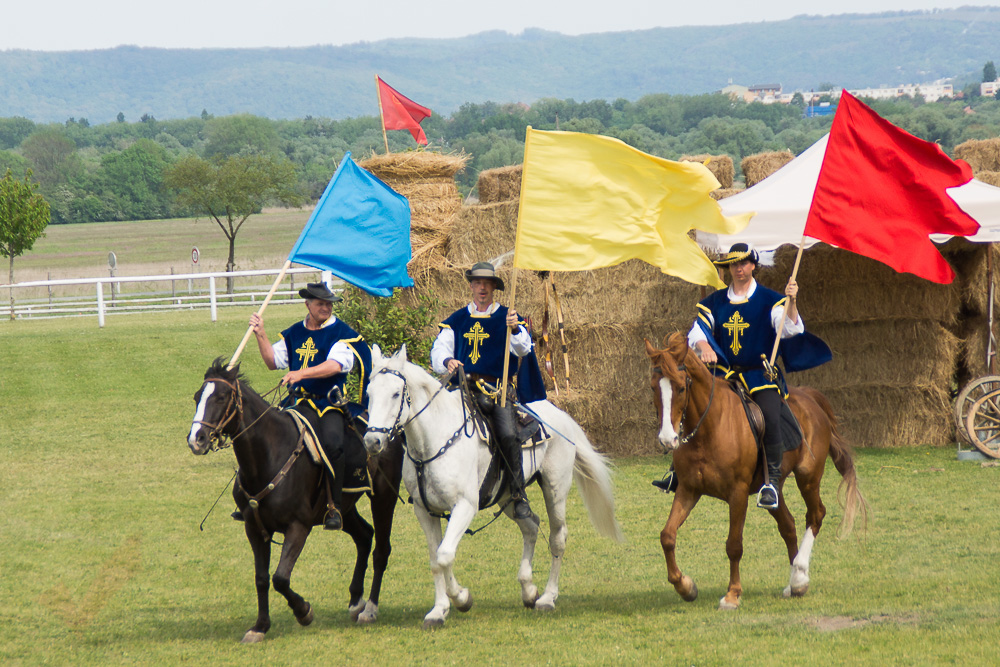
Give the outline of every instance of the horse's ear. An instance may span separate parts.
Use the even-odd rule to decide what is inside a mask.
[[[645,345],[647,356],[652,357],[658,352],[653,346],[649,340],[644,338]]]
[[[377,364],[381,364],[383,359],[381,350],[378,344],[371,345],[372,361],[373,365]]]
[[[400,348],[398,355],[401,359],[405,361],[409,359],[408,358],[405,342]]]

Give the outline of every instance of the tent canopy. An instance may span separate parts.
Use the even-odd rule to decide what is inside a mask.
[[[700,245],[724,252],[735,242],[751,242],[759,251],[770,251],[786,244],[798,245],[802,241],[803,233],[829,137],[827,133],[808,149],[761,182],[736,195],[720,200],[719,204],[724,215],[729,216],[750,212],[756,213],[746,228],[736,235],[718,235],[698,232],[696,238]],[[1000,241],[1000,189],[974,179],[965,185],[948,189],[948,193],[961,208],[981,225],[978,234],[966,238],[971,242],[984,243]],[[941,244],[951,238],[947,235],[931,235],[932,240]],[[804,244],[809,247],[819,242],[807,236]]]

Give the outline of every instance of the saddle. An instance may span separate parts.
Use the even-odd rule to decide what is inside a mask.
[[[367,454],[359,438],[344,437],[345,453],[345,478],[342,492],[363,492],[370,493],[372,489],[371,477],[367,461]],[[333,475],[332,466],[319,443],[319,439],[308,420],[292,407],[284,409],[293,419],[299,431],[303,435],[306,447],[314,463],[323,467]],[[354,430],[349,418],[347,426],[347,430]]]
[[[758,404],[754,401],[745,387],[737,378],[728,381],[731,387],[740,399],[759,450],[762,450],[763,438],[765,431],[765,425],[762,411]],[[782,451],[790,451],[798,448],[804,437],[800,425],[787,403],[784,399],[781,404],[781,421]]]

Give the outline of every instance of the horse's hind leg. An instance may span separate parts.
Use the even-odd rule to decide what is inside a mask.
[[[269,576],[270,554],[271,541],[265,541],[248,515],[245,527],[247,536],[251,546],[254,558],[255,578],[255,586],[258,604],[258,616],[253,626],[247,631],[242,639],[242,643],[254,643],[262,641],[271,624],[269,613],[269,601],[270,581]]]
[[[291,573],[312,528],[297,522],[290,525],[286,531],[284,543],[278,565],[272,579],[275,590],[285,597],[298,623],[304,626],[309,625],[313,619],[313,611],[310,604],[290,588]]]
[[[808,592],[809,584],[809,568],[814,541],[821,527],[826,511],[820,496],[820,479],[804,474],[796,474],[796,482],[806,504],[806,527],[801,545],[790,559],[791,563],[789,584],[782,593],[784,597],[799,597],[804,595]]]
[[[546,586],[541,596],[535,601],[534,608],[541,611],[554,610],[559,590],[559,577],[567,540],[568,530],[566,522],[566,499],[569,489],[569,483],[559,484],[557,489],[544,478],[540,482],[545,501],[548,520],[550,525],[549,538],[549,547],[552,558],[550,572]],[[522,596],[527,606],[527,599],[523,597],[525,592],[522,588]]]
[[[374,531],[372,527],[358,512],[356,505],[357,497],[352,501],[348,501],[351,505],[344,515],[344,532],[350,536],[354,542],[356,549],[356,560],[353,574],[349,587],[350,600],[348,609],[352,621],[357,621],[358,617],[366,608],[364,597],[364,582],[367,571],[369,557],[371,553]]]
[[[390,555],[392,550],[390,538],[394,514],[398,497],[399,473],[396,471],[394,481],[387,478],[379,479],[392,472],[380,467],[374,482],[375,489],[371,502],[371,509],[374,526],[375,542],[373,554],[373,577],[368,601],[356,619],[358,623],[365,624],[377,621],[379,599],[383,576],[387,568]],[[383,452],[382,456],[387,456],[387,452]]]
[[[661,546],[664,552],[668,571],[668,581],[672,584],[679,595],[686,601],[690,602],[696,600],[698,593],[697,587],[691,578],[683,574],[677,564],[675,552],[677,531],[700,499],[681,486],[675,494],[667,522],[660,535]]]

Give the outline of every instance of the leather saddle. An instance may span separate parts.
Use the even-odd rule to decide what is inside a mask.
[[[738,380],[729,380],[730,386],[740,399],[753,434],[759,448],[762,443],[765,430],[765,424],[762,410],[750,396],[744,385]]]

